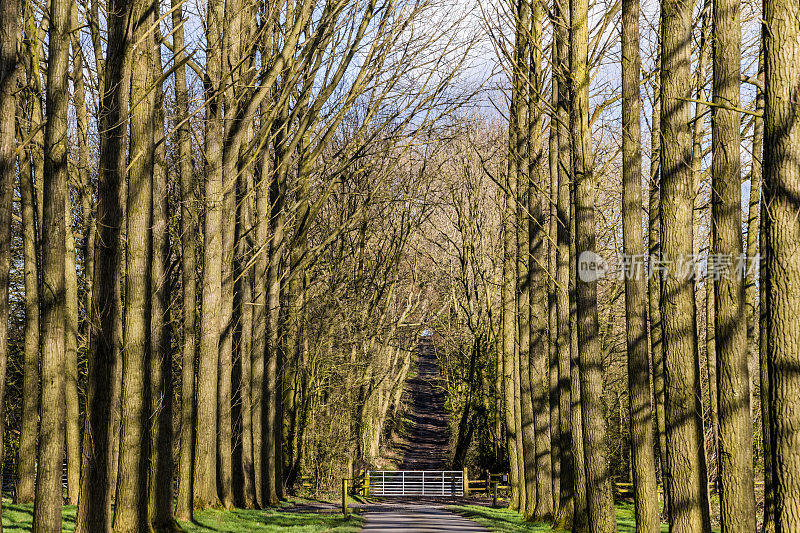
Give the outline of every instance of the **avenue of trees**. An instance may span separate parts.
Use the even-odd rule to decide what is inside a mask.
[[[32,503],[35,532],[60,531],[63,504],[77,505],[76,532],[168,531],[207,508],[266,508],[302,490],[329,491],[364,468],[392,466],[386,450],[403,430],[404,382],[412,372],[420,331],[430,330],[447,394],[452,466],[474,474],[509,473],[510,506],[529,519],[580,532],[616,532],[615,499],[633,497],[638,532],[658,532],[662,519],[676,532],[800,531],[800,63],[800,5],[794,0],[678,0],[445,2],[441,0],[170,0],[0,0],[0,381],[3,469],[15,503]]]

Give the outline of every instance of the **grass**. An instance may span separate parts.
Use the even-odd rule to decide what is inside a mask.
[[[235,509],[231,511],[211,510],[195,512],[194,523],[181,522],[180,525],[185,533],[247,533],[251,532],[260,533],[282,532],[297,533],[315,533],[322,532],[355,533],[361,530],[363,519],[357,515],[352,515],[347,520],[337,513],[285,512],[279,509],[256,510]],[[17,505],[3,501],[2,523],[4,533],[19,533],[32,531],[33,504]],[[74,532],[76,514],[76,508],[72,506],[65,506],[62,511],[64,532]]]
[[[275,532],[310,533],[327,532],[354,533],[360,531],[364,521],[359,515],[352,515],[347,520],[339,513],[294,513],[277,510],[255,510],[235,509],[231,511],[211,510],[196,512],[193,524],[180,523],[186,533],[208,533],[212,532],[231,533],[256,532],[260,533]]]
[[[505,508],[496,508],[474,505],[452,506],[447,509],[481,524],[491,531],[506,533],[552,533],[558,531],[551,528],[551,523],[542,523],[526,522],[522,516],[516,512]],[[619,533],[635,533],[635,523],[633,505],[629,503],[620,503],[616,505],[617,522]],[[661,527],[662,532],[668,532],[668,526],[664,523]]]
[[[13,504],[4,497],[2,504],[2,524],[4,533],[19,533],[32,531],[33,515],[33,504]],[[64,506],[62,509],[62,516],[63,532],[74,532],[77,508],[74,506]]]

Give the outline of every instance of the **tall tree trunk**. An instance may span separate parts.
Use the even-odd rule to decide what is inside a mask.
[[[166,530],[173,524],[173,468],[172,445],[173,398],[172,379],[172,331],[170,311],[171,287],[169,274],[170,252],[169,227],[170,207],[166,171],[163,88],[159,81],[153,88],[154,110],[154,142],[152,182],[152,237],[150,293],[151,297],[150,326],[150,359],[149,363],[150,389],[150,417],[148,426],[150,433],[148,492],[148,513],[151,526],[157,531]],[[151,46],[151,79],[157,80],[162,74],[160,29],[155,25]],[[152,23],[159,19],[158,7],[155,3]]]
[[[776,529],[774,500],[774,473],[772,461],[771,428],[769,421],[770,409],[769,404],[770,390],[767,355],[767,324],[766,265],[763,254],[765,225],[765,214],[763,172],[764,125],[763,114],[765,105],[763,85],[758,90],[756,98],[756,111],[762,113],[762,117],[756,117],[754,124],[752,154],[751,187],[758,187],[754,194],[751,190],[751,200],[750,204],[751,214],[748,223],[748,231],[758,232],[758,271],[752,275],[758,277],[758,306],[754,320],[758,328],[757,341],[760,395],[762,448],[764,483],[764,504],[762,533],[774,533]],[[762,39],[759,54],[759,80],[764,83],[764,43]],[[748,256],[751,260],[755,255],[748,235]],[[752,209],[757,211],[755,229],[750,229],[753,218]]]
[[[659,460],[663,493],[663,516],[669,516],[669,476],[667,460],[666,437],[664,363],[662,325],[660,302],[662,287],[661,276],[655,272],[655,262],[661,258],[660,231],[661,224],[660,209],[660,133],[659,120],[660,109],[659,84],[656,80],[651,131],[651,148],[648,229],[649,266],[650,272],[648,279],[648,301],[651,359],[653,376],[654,408],[658,442]]]
[[[20,6],[16,0],[4,0],[0,6],[0,398],[4,398],[6,371],[8,356],[9,287],[9,275],[11,263],[11,233],[13,192],[16,170],[15,135],[16,127],[16,97],[18,73],[18,58],[17,51],[19,35],[18,30],[19,10]],[[0,406],[0,450],[4,449],[5,414]],[[64,171],[58,176],[66,182],[66,148],[64,144]],[[62,105],[64,113],[66,115],[66,105]],[[66,128],[65,116],[62,127]],[[0,477],[2,477],[2,467],[0,467]],[[0,531],[2,531],[2,523],[0,519]],[[26,286],[28,276],[26,267]]]
[[[192,519],[193,499],[194,416],[195,384],[195,361],[197,350],[196,323],[197,289],[196,274],[197,204],[195,179],[193,174],[188,92],[187,87],[185,67],[180,67],[175,72],[175,98],[178,124],[177,128],[178,168],[180,176],[181,218],[181,245],[182,249],[181,264],[183,337],[181,347],[181,395],[180,418],[180,447],[177,482],[176,517],[188,521]],[[176,52],[174,62],[178,64],[185,60],[183,19],[181,0],[172,0],[173,45]]]
[[[718,460],[720,481],[720,518],[723,533],[756,529],[752,444],[753,430],[750,409],[750,389],[744,273],[732,271],[731,275],[714,276],[715,324],[717,351],[717,377],[719,412]],[[712,128],[713,147],[712,168],[712,207],[713,251],[716,256],[739,260],[743,255],[741,209],[740,113],[724,106],[739,107],[741,46],[740,6],[737,0],[713,0],[714,40],[713,87]]]
[[[516,181],[516,306],[519,372],[520,406],[520,433],[517,437],[522,443],[522,456],[520,480],[525,486],[521,489],[519,511],[528,519],[533,519],[536,505],[536,459],[533,394],[531,375],[538,378],[536,370],[529,367],[534,360],[530,349],[544,349],[538,328],[534,333],[531,328],[531,319],[536,319],[539,328],[541,308],[532,309],[533,300],[531,290],[534,274],[529,270],[534,264],[528,247],[533,248],[530,240],[541,236],[533,225],[538,222],[530,219],[532,213],[528,210],[530,194],[534,194],[539,201],[538,191],[531,191],[527,132],[529,116],[528,97],[529,56],[528,41],[531,18],[530,5],[526,0],[517,2],[517,22],[514,52],[512,82],[515,93],[514,116],[510,125],[513,130],[513,150],[509,155],[514,161],[508,165],[516,171],[508,179]],[[532,342],[535,335],[536,343]]]
[[[515,156],[510,155],[508,159],[505,200],[505,205],[502,222],[503,248],[503,274],[501,290],[502,313],[503,365],[506,431],[510,468],[511,497],[509,507],[516,510],[522,510],[524,494],[522,485],[524,472],[520,472],[517,454],[517,434],[515,420],[515,373],[514,369],[515,359],[516,330],[517,326],[515,290],[517,261],[516,256],[516,181],[517,165]],[[509,147],[512,155],[516,149],[515,132],[514,127],[509,126]],[[512,97],[510,117],[516,116],[516,100]]]
[[[576,234],[576,226],[575,179],[570,182],[570,205],[571,209],[570,228],[569,304],[570,318],[570,377],[572,452],[574,464],[574,500],[573,529],[574,533],[589,532],[588,502],[587,497],[587,477],[585,463],[582,407],[581,396],[579,354],[578,348],[577,303],[577,283],[578,279],[577,268],[578,260]],[[574,160],[571,156],[570,169]],[[567,142],[571,145],[571,137]]]
[[[536,456],[535,474],[536,482],[535,510],[531,513],[537,520],[548,521],[553,517],[553,500],[549,397],[548,320],[547,294],[548,272],[545,246],[548,234],[549,209],[545,209],[543,203],[546,189],[542,125],[542,43],[543,5],[535,1],[532,5],[530,30],[528,92],[530,102],[526,136],[529,144],[529,153],[527,174],[531,184],[531,192],[528,196],[527,208],[531,218],[529,224],[529,250],[530,322],[531,334],[529,370],[533,397]]]
[[[31,161],[34,151],[31,147],[24,151],[19,163],[20,196],[22,228],[25,298],[24,349],[22,403],[16,482],[15,503],[31,503],[34,499],[34,488],[35,484],[39,411],[39,281],[37,254],[39,243],[37,227],[35,199]],[[27,104],[33,96],[29,87],[20,99],[22,103]],[[25,105],[29,111],[31,106]]]
[[[641,60],[639,45],[639,0],[622,0],[622,125],[623,191],[622,206],[624,253],[626,257],[625,294],[629,411],[636,525],[639,532],[659,532],[660,526],[653,437],[654,433],[649,372],[650,366],[647,342],[646,306],[647,290],[644,278],[644,264],[637,261],[644,253],[642,220],[641,104],[640,84]]]
[[[65,413],[67,480],[67,502],[71,505],[77,505],[80,481],[80,410],[78,392],[78,332],[79,320],[78,281],[75,257],[75,241],[72,225],[73,220],[72,205],[67,188],[65,203],[65,405],[66,409]]]
[[[152,245],[154,149],[154,125],[156,118],[152,85],[155,81],[151,64],[154,51],[151,41],[154,1],[144,0],[135,2],[133,13],[133,42],[139,44],[132,49],[131,80],[130,165],[126,207],[126,241],[127,247],[126,270],[122,394],[122,414],[118,477],[115,502],[113,528],[115,533],[132,533],[149,529],[148,508],[148,472],[150,412],[150,363],[153,356],[151,349],[151,269]]]
[[[580,270],[576,285],[578,342],[582,417],[587,490],[588,521],[592,532],[616,532],[616,522],[605,445],[605,424],[602,408],[603,364],[599,334],[596,292],[596,280],[589,278],[581,279]],[[592,154],[589,124],[588,14],[588,0],[570,0],[572,30],[571,34],[570,63],[572,82],[571,126],[575,188],[576,251],[579,269],[584,254],[595,254],[595,213],[594,200],[596,183],[592,167]]]
[[[281,266],[285,243],[285,213],[284,209],[286,172],[285,165],[279,165],[282,158],[282,144],[284,132],[282,123],[286,118],[286,109],[282,110],[281,123],[274,128],[275,137],[274,168],[269,186],[269,200],[271,208],[269,218],[269,236],[266,304],[267,314],[267,338],[262,399],[262,497],[261,506],[277,504],[283,492],[282,453],[283,440],[282,399],[281,393],[282,385],[281,375],[283,363],[281,338],[282,302]]]
[[[120,274],[122,263],[120,234],[123,215],[123,186],[127,161],[126,139],[129,92],[127,88],[129,77],[128,57],[130,2],[126,0],[113,0],[108,4],[109,28],[107,59],[99,116],[100,132],[100,171],[98,183],[97,224],[91,312],[91,338],[88,362],[87,413],[84,436],[82,478],[76,529],[81,533],[110,530],[111,521],[112,486],[116,468],[113,463],[117,427],[113,420],[118,394],[122,333],[119,325],[121,313]]]
[[[554,522],[554,528],[571,529],[573,523],[575,470],[572,442],[573,438],[571,420],[572,405],[570,366],[571,353],[570,301],[570,182],[571,156],[568,126],[569,122],[568,50],[568,7],[562,3],[557,3],[555,7],[554,29],[555,33],[553,80],[553,88],[555,104],[555,113],[550,126],[556,129],[557,157],[551,156],[551,164],[556,164],[557,210],[557,230],[556,234],[557,250],[556,273],[557,337],[556,347],[558,363],[558,379],[560,442],[560,485],[559,502]]]
[[[265,410],[268,399],[265,384],[265,366],[267,351],[267,325],[269,317],[269,311],[267,307],[267,294],[269,290],[268,267],[270,261],[269,250],[269,238],[270,214],[268,200],[271,167],[270,163],[271,155],[269,149],[263,149],[254,190],[255,202],[255,238],[253,275],[254,287],[252,356],[251,363],[251,383],[250,387],[252,407],[251,415],[252,439],[253,481],[254,503],[259,506],[264,506],[264,492],[265,484],[261,477],[265,475],[264,460],[265,453],[264,446]],[[262,131],[259,135],[267,135],[267,131]],[[266,112],[265,106],[262,105],[262,113]]]
[[[694,281],[690,278],[679,277],[673,267],[663,275],[661,307],[664,356],[666,433],[667,437],[667,460],[670,477],[669,488],[670,525],[674,532],[692,532],[708,529],[705,493],[707,489],[701,471],[703,449],[701,416],[695,391],[699,379],[696,363],[696,345]],[[661,211],[661,243],[663,259],[671,265],[676,265],[693,253],[692,216],[694,197],[691,161],[692,148],[689,128],[691,85],[689,47],[685,44],[691,41],[691,5],[681,0],[664,0],[662,4],[661,35],[661,182],[660,189]]]
[[[797,91],[800,86],[800,66],[796,60],[800,55],[800,3],[784,0],[764,0],[765,101],[764,174],[766,217],[764,249],[766,262],[767,337],[767,355],[769,378],[771,441],[774,478],[776,531],[800,531],[800,466],[800,401],[797,394],[800,389],[800,375],[797,371],[800,335],[800,294],[794,289],[800,281],[800,264],[797,260],[797,251],[800,246],[800,226],[797,222],[800,209],[800,122],[797,118]]]
[[[68,3],[63,0],[53,0],[51,4],[48,55],[47,113],[44,140],[44,180],[42,234],[42,358],[41,369],[42,375],[41,414],[33,529],[42,533],[61,529],[62,481],[65,434],[65,271],[65,212],[68,172],[67,160],[68,80],[69,46],[68,31],[70,16]]]
[[[253,508],[255,504],[254,467],[253,456],[253,421],[252,367],[254,343],[253,337],[256,327],[253,319],[256,314],[254,292],[255,271],[253,267],[254,240],[251,231],[255,231],[254,218],[252,212],[256,193],[254,189],[252,166],[240,169],[243,174],[239,195],[241,233],[245,234],[238,243],[239,267],[239,285],[241,321],[241,336],[239,354],[240,377],[239,381],[241,430],[241,453],[240,461],[241,477],[239,481],[240,501],[245,508]],[[264,314],[263,309],[263,290],[262,295],[262,308],[258,318],[262,321],[260,329],[262,357],[263,353]],[[262,288],[264,279],[262,275],[260,279]]]
[[[205,219],[200,350],[197,380],[195,461],[194,466],[194,508],[201,509],[218,506],[220,502],[217,491],[217,444],[218,426],[217,405],[219,360],[222,265],[223,256],[222,227],[223,188],[222,157],[223,127],[221,98],[223,6],[221,0],[208,0],[206,29],[207,39],[207,52],[206,69],[209,81],[206,91],[205,186]]]

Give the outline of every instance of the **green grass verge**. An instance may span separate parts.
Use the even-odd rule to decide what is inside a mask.
[[[364,521],[359,515],[352,515],[347,520],[339,513],[326,514],[316,513],[294,513],[277,510],[255,510],[235,509],[231,511],[210,510],[195,512],[194,523],[179,523],[187,533],[207,533],[211,532],[234,533],[256,532],[260,533],[277,532],[309,533],[324,532],[354,533],[360,531]]]
[[[552,533],[558,530],[551,529],[551,523],[542,523],[526,522],[522,516],[516,512],[505,508],[493,508],[475,505],[452,506],[447,509],[481,524],[491,531],[506,533]],[[621,503],[616,506],[617,521],[619,533],[635,533],[635,523],[633,505],[628,503]],[[668,532],[667,524],[662,524],[661,531]]]
[[[2,524],[4,533],[19,533],[32,531],[33,515],[33,504],[13,504],[4,498],[2,505]],[[64,506],[62,509],[62,526],[64,532],[73,532],[75,527],[76,513],[78,509],[74,506]]]
[[[262,533],[280,532],[301,533],[335,532],[340,533],[356,533],[362,528],[363,520],[359,515],[351,515],[349,519],[344,519],[341,514],[334,514],[286,512],[278,509],[272,510],[255,510],[235,509],[231,511],[211,510],[195,512],[194,523],[181,522],[180,525],[186,533],[247,533],[251,532]],[[33,504],[17,505],[3,502],[2,522],[4,533],[20,533],[32,531],[33,511]],[[74,531],[76,515],[76,507],[66,505],[63,509],[63,531],[68,532]]]

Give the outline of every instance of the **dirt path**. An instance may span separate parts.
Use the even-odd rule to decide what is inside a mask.
[[[442,387],[438,364],[432,345],[429,341],[421,341],[418,347],[417,375],[407,381],[405,393],[409,402],[412,430],[397,447],[400,457],[399,470],[442,470],[447,468],[448,458],[449,430],[445,406],[445,393]]]

